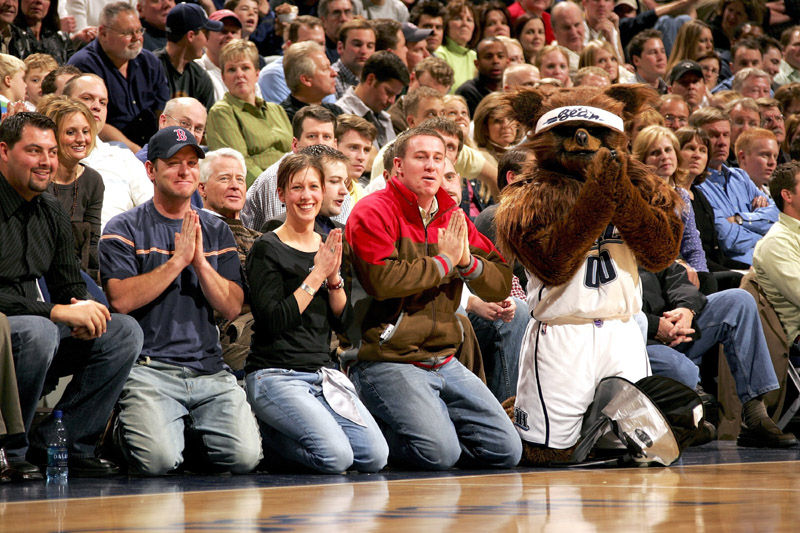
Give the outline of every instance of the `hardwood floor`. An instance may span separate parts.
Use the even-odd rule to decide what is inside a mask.
[[[0,503],[0,532],[68,531],[243,531],[315,531],[320,532],[413,531],[436,532],[540,531],[664,531],[674,533],[688,531],[716,532],[798,531],[800,519],[800,461],[675,466],[662,468],[519,471],[483,475],[432,477],[421,479],[388,479],[380,474],[369,477],[375,481],[343,482],[311,485],[225,489],[221,480],[217,490],[183,491],[176,485],[161,493],[92,497],[53,499]]]

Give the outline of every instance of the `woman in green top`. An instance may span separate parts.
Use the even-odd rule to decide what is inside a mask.
[[[474,78],[476,74],[475,60],[477,59],[476,52],[472,49],[475,45],[476,35],[476,11],[474,5],[467,0],[456,0],[449,3],[445,9],[444,25],[445,29],[445,42],[435,51],[435,55],[442,58],[454,69],[454,81],[450,91],[452,94],[463,83]]]
[[[220,60],[223,81],[229,91],[210,109],[207,120],[206,137],[210,149],[214,150],[229,146],[243,154],[247,167],[247,187],[267,168],[291,150],[292,132],[290,123],[283,108],[276,104],[266,102],[255,95],[256,83],[258,76],[258,52],[252,41],[234,40],[221,49]]]

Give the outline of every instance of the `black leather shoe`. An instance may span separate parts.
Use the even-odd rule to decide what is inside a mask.
[[[94,457],[84,458],[77,458],[69,457],[69,477],[105,477],[119,474],[120,470],[118,466],[112,462],[104,459]]]
[[[697,446],[705,444],[717,439],[717,432],[715,426],[708,421],[703,419],[700,427],[699,427],[693,440],[690,446]]]
[[[42,480],[43,476],[39,468],[32,464],[24,460],[16,460],[10,459],[8,462],[8,467],[6,471],[7,475],[11,477],[11,479],[17,481]]]

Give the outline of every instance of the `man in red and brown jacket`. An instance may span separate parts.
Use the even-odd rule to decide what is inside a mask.
[[[444,190],[439,190],[444,171],[445,149],[443,138],[433,129],[412,128],[395,142],[394,177],[385,189],[363,198],[352,211],[346,229],[347,241],[352,244],[354,269],[361,283],[373,299],[362,325],[362,344],[350,374],[366,406],[381,423],[390,447],[390,458],[414,468],[438,470],[451,468],[457,461],[474,466],[515,467],[521,455],[521,441],[503,409],[486,386],[454,357],[464,339],[464,330],[456,316],[464,281],[469,284],[472,292],[487,301],[501,301],[509,295],[512,271],[488,239],[480,234]]]

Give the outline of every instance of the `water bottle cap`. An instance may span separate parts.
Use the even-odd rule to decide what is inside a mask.
[[[58,419],[62,419],[63,415],[63,412],[60,410],[54,410],[53,413],[54,418],[58,420]]]

